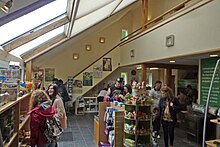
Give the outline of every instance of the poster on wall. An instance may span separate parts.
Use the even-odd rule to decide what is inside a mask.
[[[206,58],[208,59],[203,59],[201,60],[200,77],[200,103],[202,104],[206,104],[207,99],[209,91],[209,89],[211,81],[215,67],[215,65],[217,61],[219,58]],[[214,80],[212,87],[211,93],[210,94],[210,98],[209,105],[213,107],[219,107],[220,103],[220,98],[219,100],[220,94],[220,77],[219,79],[220,71],[220,66],[218,66],[217,69]]]
[[[73,93],[76,94],[81,94],[82,92],[82,80],[74,80],[73,85]]]
[[[94,65],[93,68],[93,77],[96,78],[102,78],[102,65]]]
[[[84,72],[83,75],[83,86],[92,86],[93,80],[93,73],[91,72]]]
[[[112,65],[111,58],[103,58],[103,71],[112,71]]]
[[[53,68],[45,68],[45,81],[48,82],[53,80],[55,76],[55,69]]]
[[[40,81],[38,80],[43,81],[44,75],[44,70],[42,69],[38,69],[40,70],[33,71],[33,73],[32,78],[37,81]]]

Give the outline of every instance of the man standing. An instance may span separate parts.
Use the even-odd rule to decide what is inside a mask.
[[[161,89],[160,91],[162,83],[161,81],[156,81],[154,86],[153,89],[152,88],[149,94],[151,97],[152,95],[153,101],[154,99],[153,114],[154,116],[152,121],[153,129],[153,137],[161,138],[160,137],[159,133],[160,127],[160,118],[158,114],[159,114],[159,101],[161,97]]]

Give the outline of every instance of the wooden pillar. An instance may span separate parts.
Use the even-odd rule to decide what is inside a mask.
[[[31,73],[32,75],[32,61],[30,61],[26,63],[26,81],[30,81],[32,80],[31,76],[32,77]]]
[[[145,24],[147,23],[148,11],[148,0],[142,0],[142,30],[146,29],[145,28]]]
[[[172,78],[172,69],[170,68],[166,68],[166,82],[167,86],[171,87],[169,86],[171,86]]]
[[[144,85],[145,88],[146,84],[146,74],[147,76],[146,71],[146,64],[142,64],[141,67],[141,82],[142,80],[145,84]]]

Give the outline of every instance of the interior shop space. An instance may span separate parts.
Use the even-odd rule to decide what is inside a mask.
[[[78,147],[192,147],[220,147],[220,64],[220,37],[219,28],[220,24],[219,13],[220,0],[178,0],[174,1],[166,0],[98,0],[94,1],[86,0],[24,0],[20,1],[6,0],[0,0],[0,147],[33,147],[37,146]]]

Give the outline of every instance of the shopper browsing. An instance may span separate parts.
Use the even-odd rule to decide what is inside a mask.
[[[176,97],[174,97],[174,95],[172,91],[172,89],[167,86],[166,86],[162,88],[162,97],[159,102],[159,117],[161,118],[164,135],[164,137],[165,147],[168,147],[168,140],[170,140],[170,147],[173,147],[174,139],[174,129],[177,121],[177,117],[176,115],[181,109],[181,105]]]
[[[30,117],[30,134],[31,132],[30,141],[30,146],[33,147],[37,146],[38,147],[55,147],[56,144],[55,143],[51,143],[50,145],[49,141],[48,143],[43,133],[44,132],[46,128],[45,127],[46,122],[45,121],[47,117],[52,117],[55,113],[53,107],[50,105],[52,104],[48,95],[42,90],[34,90],[31,96],[30,105],[30,113],[29,111]]]
[[[160,130],[160,124],[161,126],[160,118],[158,114],[160,113],[158,113],[159,111],[159,101],[161,97],[161,89],[160,91],[162,83],[161,81],[156,81],[154,86],[149,93],[149,96],[153,96],[152,97],[154,101],[153,112],[153,116],[154,116],[152,121],[153,129],[153,137],[160,138],[159,132]]]
[[[54,108],[55,114],[56,117],[60,119],[61,124],[62,128],[67,128],[67,119],[65,110],[64,105],[62,99],[58,94],[58,86],[55,84],[50,84],[48,87],[48,88],[47,92],[49,96],[52,101],[52,104]]]

